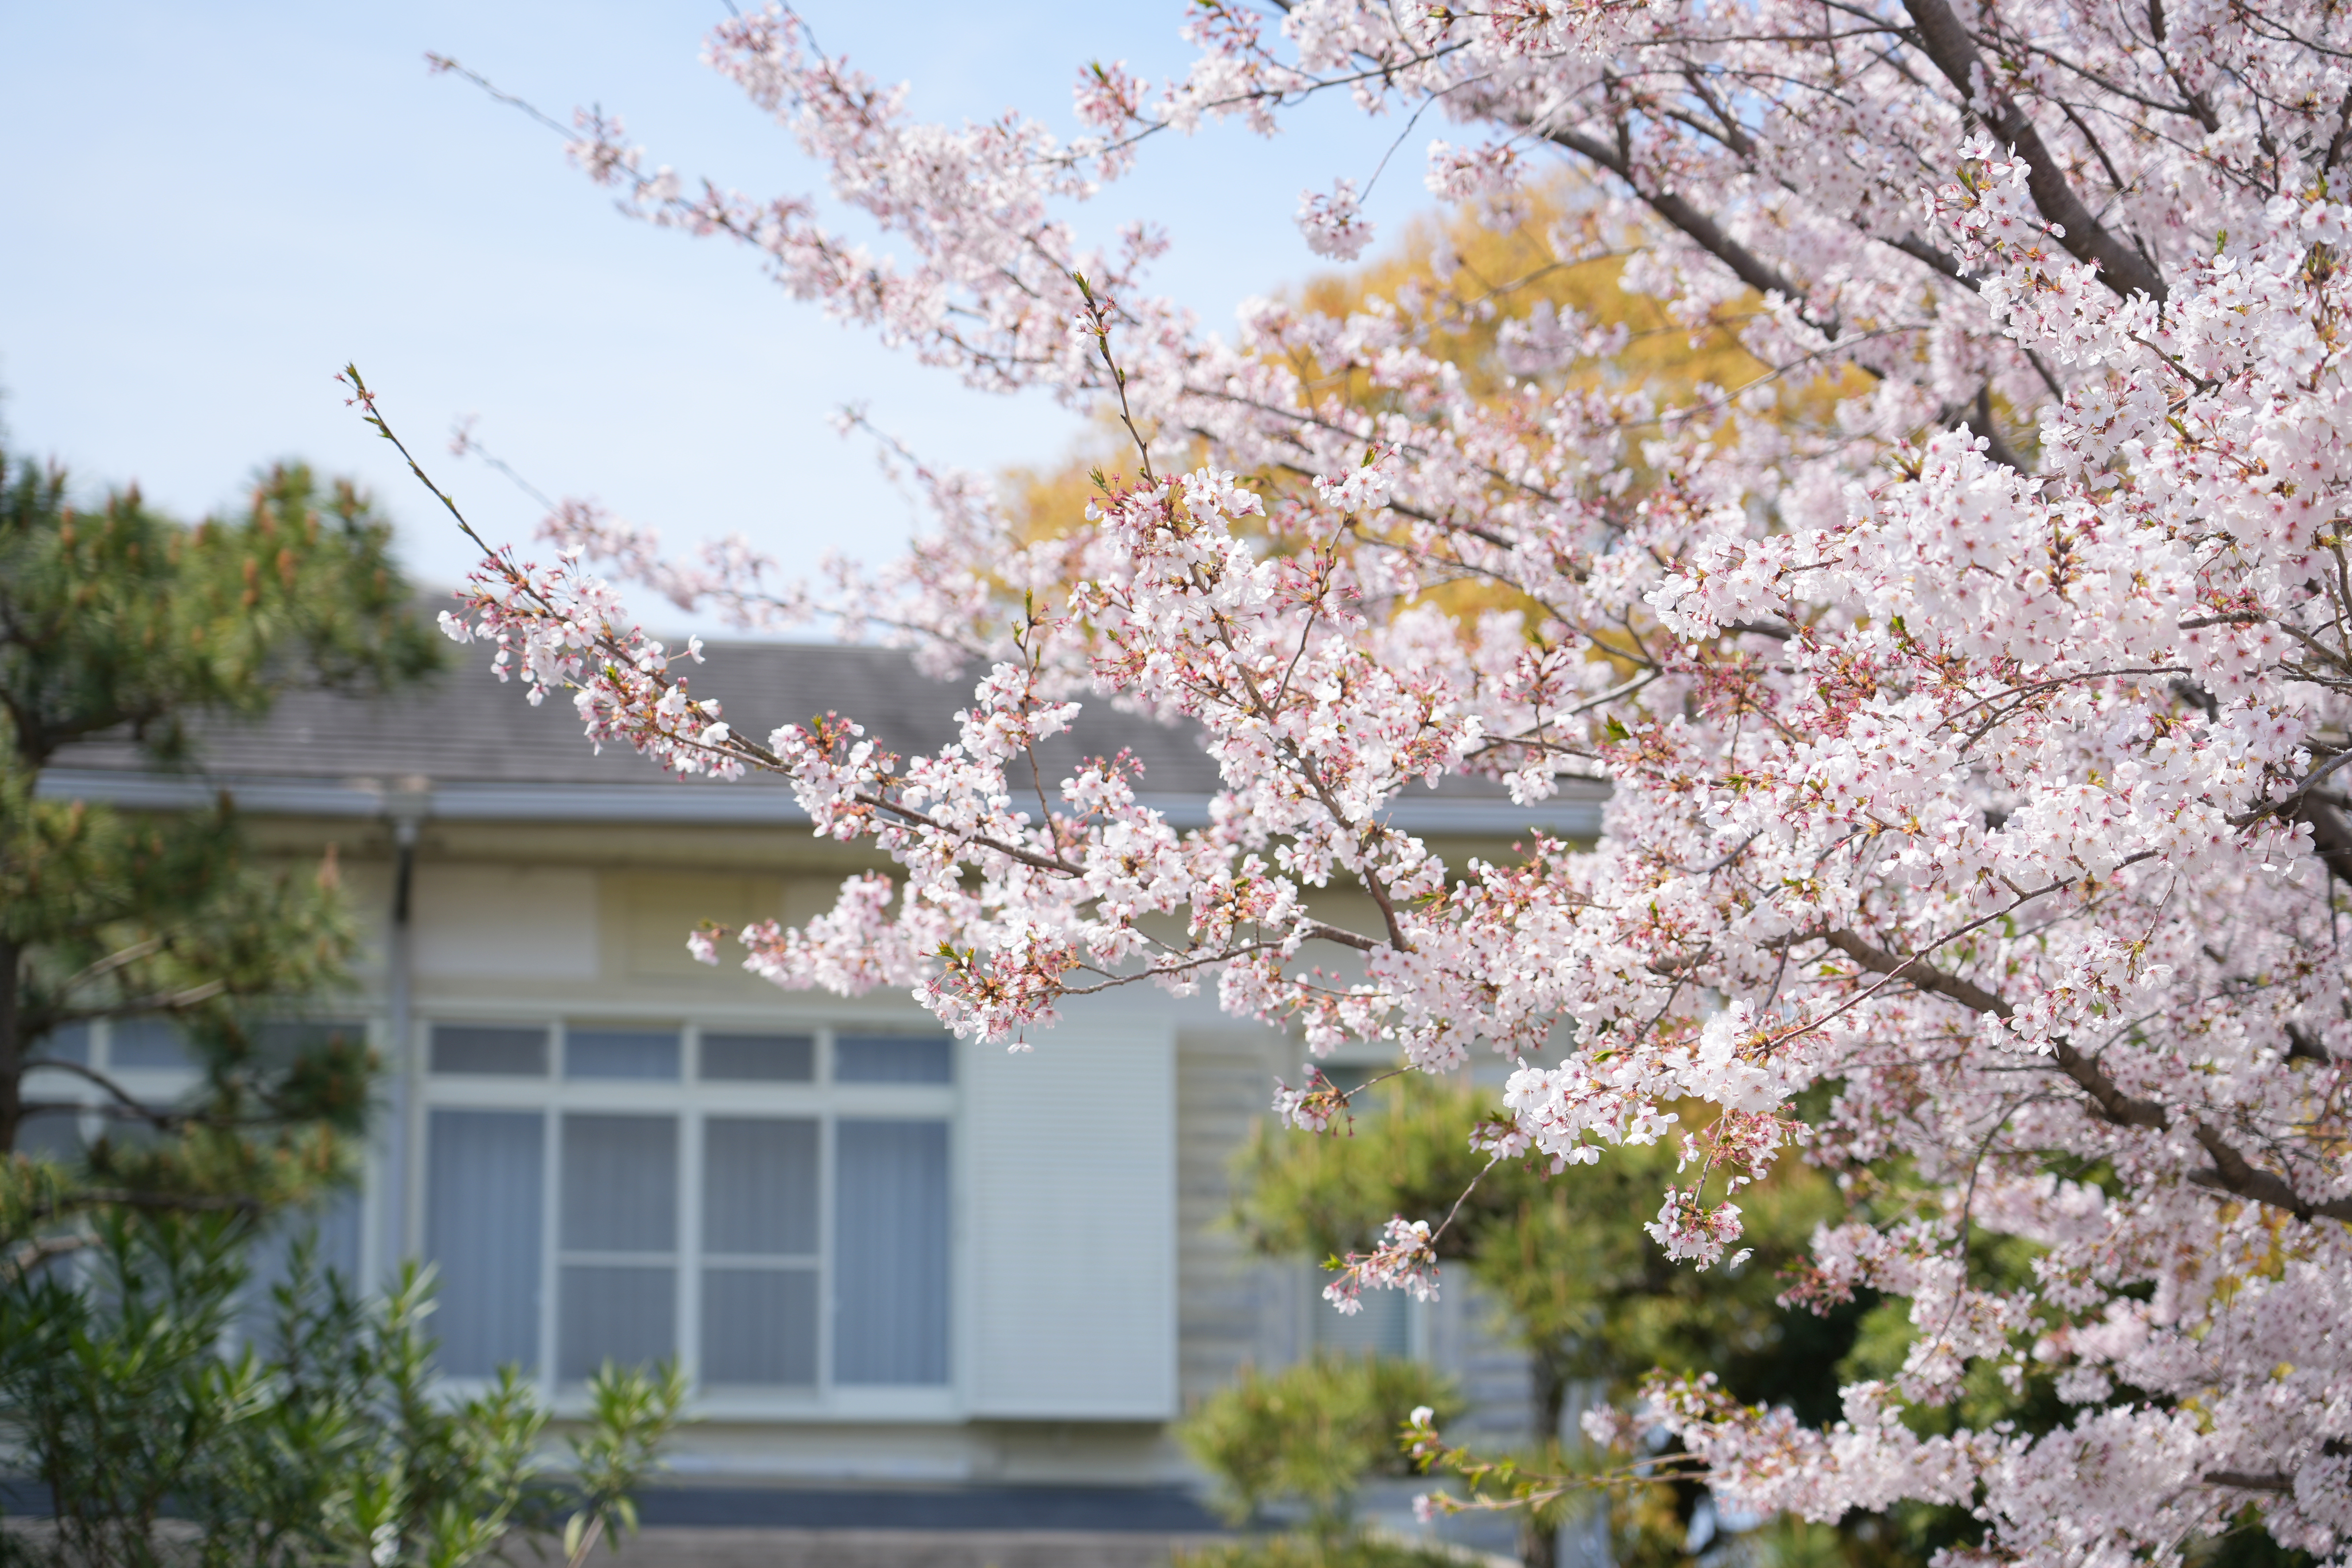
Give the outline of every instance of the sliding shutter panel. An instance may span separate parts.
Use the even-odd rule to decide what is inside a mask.
[[[968,1384],[977,1416],[1158,1420],[1176,1414],[1174,1068],[1172,1030],[1162,1022],[1072,1009],[1060,1026],[1041,1035],[1033,1052],[1015,1055],[988,1046],[970,1047],[970,1217],[973,1361]]]

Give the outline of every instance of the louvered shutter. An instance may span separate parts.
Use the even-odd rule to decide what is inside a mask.
[[[1107,1010],[1069,1016],[1024,1055],[968,1045],[967,1184],[969,1396],[973,1415],[1013,1418],[1162,1419],[1176,1414],[1175,1081],[1172,1030],[1164,1020],[1117,1016]]]

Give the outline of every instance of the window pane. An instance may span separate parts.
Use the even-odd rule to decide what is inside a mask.
[[[360,1285],[361,1200],[359,1192],[348,1189],[331,1194],[319,1205],[285,1211],[276,1215],[257,1238],[247,1259],[250,1271],[246,1286],[242,1327],[247,1337],[266,1346],[274,1343],[279,1311],[273,1292],[290,1279],[292,1257],[297,1245],[307,1239],[312,1246],[312,1265],[323,1293],[326,1274],[333,1273],[356,1294]]]
[[[276,1068],[289,1066],[300,1056],[335,1045],[364,1047],[367,1029],[362,1024],[345,1021],[310,1021],[279,1020],[261,1024],[255,1031],[256,1054],[262,1062]]]
[[[79,1111],[49,1111],[32,1113],[18,1123],[15,1151],[33,1158],[45,1159],[62,1163],[71,1163],[79,1158],[83,1149]]]
[[[814,1037],[803,1035],[703,1034],[700,1046],[700,1078],[710,1081],[811,1081],[814,1077]]]
[[[680,1075],[680,1039],[677,1031],[628,1030],[567,1028],[565,1045],[564,1075],[571,1079],[614,1079],[677,1080]]]
[[[117,1019],[110,1027],[110,1065],[114,1068],[183,1068],[194,1065],[176,1022],[164,1016]]]
[[[1317,1345],[1349,1354],[1370,1353],[1391,1358],[1403,1358],[1411,1354],[1409,1298],[1400,1289],[1366,1289],[1360,1297],[1360,1310],[1353,1314],[1339,1314],[1319,1300],[1319,1291],[1333,1277],[1318,1268],[1312,1273],[1317,1292],[1312,1320]]]
[[[835,1075],[837,1081],[869,1083],[947,1083],[952,1081],[950,1037],[938,1035],[912,1036],[843,1036],[835,1043]]]
[[[561,1269],[558,1378],[568,1382],[591,1377],[607,1359],[624,1366],[651,1363],[675,1352],[675,1270],[667,1267],[568,1266]]]
[[[89,1065],[90,1032],[88,1023],[77,1023],[57,1028],[34,1044],[30,1055],[37,1057],[84,1065]]]
[[[572,1114],[562,1117],[562,1246],[568,1250],[668,1252],[676,1247],[677,1207],[677,1126],[675,1117]]]
[[[948,1374],[948,1127],[941,1121],[843,1120],[836,1126],[837,1156],[835,1309],[835,1376],[842,1384],[943,1384]]]
[[[548,1036],[545,1028],[464,1026],[435,1026],[431,1037],[431,1070],[437,1073],[525,1076],[544,1076],[548,1069]]]
[[[705,1122],[704,1248],[716,1254],[814,1255],[818,1249],[818,1128],[814,1119],[709,1119]]]
[[[540,1301],[543,1118],[536,1112],[434,1110],[428,1123],[426,1251],[439,1269],[438,1306],[431,1323],[441,1341],[441,1370],[457,1376],[488,1376],[503,1362],[536,1366]]]
[[[817,1283],[814,1269],[710,1269],[703,1275],[701,1377],[705,1383],[814,1385],[816,1373]]]

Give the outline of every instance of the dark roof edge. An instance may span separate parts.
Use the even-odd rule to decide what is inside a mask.
[[[441,782],[420,779],[321,779],[164,774],[122,770],[58,768],[44,773],[37,793],[44,798],[92,800],[134,809],[177,809],[204,805],[226,792],[243,810],[259,815],[343,818],[405,818],[463,822],[656,823],[714,826],[806,825],[808,814],[782,787],[678,784],[628,785]],[[1429,836],[1505,836],[1533,831],[1576,838],[1594,837],[1601,828],[1601,802],[1595,798],[1561,798],[1523,807],[1506,800],[1453,800],[1407,797],[1392,804],[1386,818],[1398,830]],[[1205,826],[1209,819],[1206,797],[1146,795],[1139,798],[1179,829]]]

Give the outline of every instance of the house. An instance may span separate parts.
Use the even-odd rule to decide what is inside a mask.
[[[842,878],[875,863],[868,850],[816,839],[784,786],[670,781],[632,753],[591,751],[567,702],[535,709],[472,660],[418,693],[369,702],[313,693],[288,699],[264,724],[210,733],[199,774],[154,774],[128,745],[83,745],[47,775],[46,792],[163,809],[232,792],[266,851],[311,858],[332,847],[373,931],[362,990],[308,1022],[365,1029],[391,1069],[362,1192],[327,1224],[329,1252],[369,1278],[414,1255],[438,1266],[443,1366],[458,1380],[518,1362],[565,1405],[601,1361],[679,1356],[696,1391],[675,1468],[707,1479],[1162,1484],[1188,1474],[1166,1424],[1244,1363],[1282,1364],[1322,1341],[1422,1354],[1464,1373],[1501,1433],[1524,1417],[1519,1365],[1458,1289],[1426,1310],[1383,1292],[1355,1320],[1321,1305],[1312,1268],[1250,1259],[1223,1228],[1228,1165],[1301,1053],[1277,1033],[1144,986],[1077,1004],[1029,1055],[951,1039],[905,995],[784,992],[732,968],[695,963],[684,941],[697,921],[802,920],[829,906]],[[970,688],[928,680],[902,655],[868,647],[715,646],[695,686],[756,729],[836,710],[902,752],[939,744]],[[1096,705],[1044,757],[1049,783],[1078,755],[1132,750],[1150,795],[1180,826],[1202,822],[1214,769],[1192,736]],[[1590,795],[1532,808],[1460,784],[1399,801],[1392,816],[1449,856],[1499,852],[1528,828],[1590,837],[1600,809]],[[90,1060],[140,1091],[169,1091],[186,1067],[167,1030],[121,1024],[81,1043]]]

